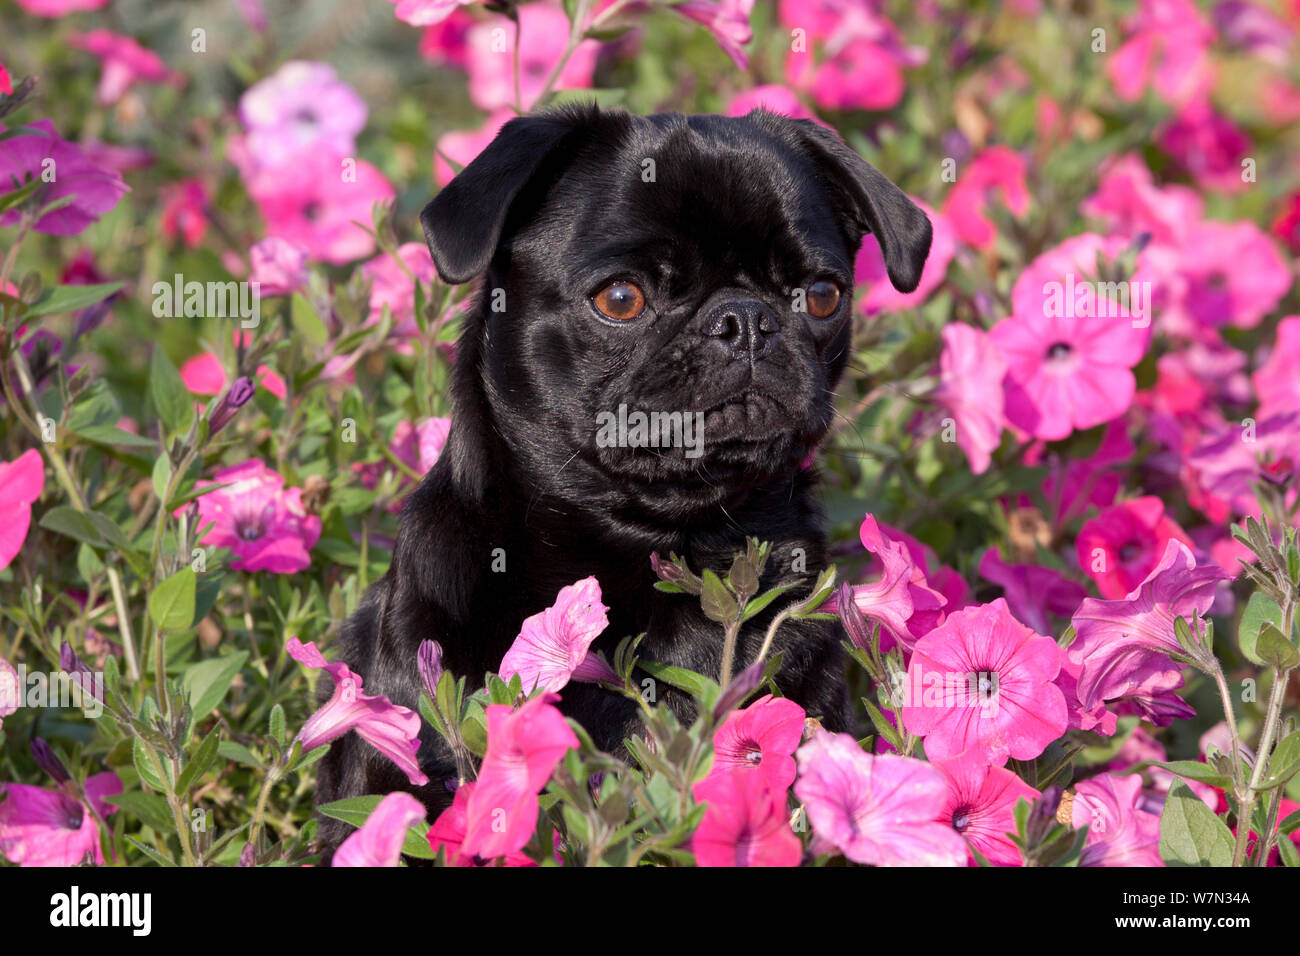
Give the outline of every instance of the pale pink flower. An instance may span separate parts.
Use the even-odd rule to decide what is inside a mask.
[[[205,547],[228,548],[233,552],[232,568],[250,571],[266,570],[276,573],[292,573],[306,569],[311,564],[310,551],[321,535],[321,518],[304,510],[300,488],[285,488],[283,478],[259,460],[255,459],[216,472],[213,481],[200,480],[196,485],[200,489],[214,484],[226,486],[202,494],[196,499],[200,515],[198,522],[199,540]]]
[[[710,775],[756,772],[765,779],[773,792],[784,795],[795,779],[796,771],[793,755],[802,738],[806,714],[802,707],[792,701],[767,694],[757,699],[746,708],[731,712],[713,735],[714,759]]]
[[[688,0],[673,6],[673,10],[707,27],[740,70],[748,68],[748,57],[743,47],[751,41],[753,34],[749,20],[755,0]]]
[[[400,864],[403,844],[410,828],[424,819],[426,809],[421,802],[408,793],[397,791],[385,796],[360,828],[343,841],[332,858],[332,867],[395,867]]]
[[[303,645],[297,637],[290,637],[286,644],[287,651],[294,659],[308,668],[327,671],[333,682],[333,693],[330,699],[307,720],[298,735],[305,752],[327,744],[352,730],[398,766],[414,787],[428,784],[428,777],[421,771],[418,759],[419,737],[422,721],[420,715],[406,707],[392,704],[387,696],[372,696],[363,694],[363,677],[353,672],[344,661],[327,662],[312,641]]]
[[[22,703],[23,696],[17,671],[6,659],[0,657],[0,727],[3,727],[3,718],[10,716],[18,710]]]
[[[968,859],[965,841],[948,824],[937,822],[947,801],[948,789],[941,772],[921,760],[894,755],[867,755],[849,734],[831,734],[820,729],[797,752],[799,776],[794,786],[795,796],[802,802],[820,844],[834,847],[855,863],[880,866],[961,866]]]
[[[600,585],[595,577],[589,577],[560,589],[554,605],[524,620],[520,632],[502,660],[498,675],[508,682],[516,673],[521,677],[525,694],[540,688],[553,693],[573,679],[590,681],[615,679],[611,670],[588,649],[608,625],[607,607],[601,603]]]
[[[103,865],[104,859],[100,843],[99,825],[89,806],[61,791],[14,783],[0,783],[0,851],[6,859],[21,866],[62,867],[78,866],[87,861]],[[85,780],[84,793],[102,819],[118,809],[103,798],[122,793],[122,782],[114,772],[105,772],[90,776]]]
[[[395,430],[393,440],[390,446],[395,455],[422,475],[427,473],[438,460],[449,436],[451,424],[451,417],[433,417],[422,421],[416,426],[407,421],[399,422]]]
[[[539,807],[538,796],[566,751],[579,747],[579,740],[553,703],[559,701],[558,694],[544,693],[529,700],[515,711],[505,705],[490,705],[486,708],[487,726],[487,751],[466,809],[466,836],[461,848],[461,854],[486,858],[507,856],[523,849],[536,828]]]
[[[265,296],[284,295],[304,289],[308,281],[307,252],[282,238],[269,237],[254,244],[249,251],[250,271],[249,282],[258,282],[260,294]]]
[[[392,334],[404,338],[414,337],[420,333],[415,320],[415,281],[427,287],[436,280],[436,270],[427,245],[422,242],[408,242],[398,247],[397,254],[400,263],[387,253],[382,253],[361,266],[362,273],[371,280],[369,324],[379,323],[386,306],[393,318]]]
[[[396,3],[395,14],[397,19],[414,26],[429,26],[443,21],[459,8],[475,1],[473,0],[391,0]]]
[[[44,484],[44,469],[40,453],[34,449],[29,449],[12,462],[0,462],[0,569],[8,567],[23,546],[30,526],[31,506],[41,495]]]
[[[247,132],[246,149],[258,166],[277,169],[277,175],[289,178],[301,178],[308,175],[307,171],[295,170],[291,164],[313,154],[324,154],[330,157],[356,157],[355,137],[364,128],[367,116],[367,105],[352,88],[338,78],[333,67],[326,63],[291,60],[279,68],[276,73],[254,84],[240,97],[239,116]]]
[[[1120,776],[1107,773],[1086,780],[1076,785],[1072,813],[1072,823],[1075,828],[1089,827],[1081,862],[1080,866],[1164,866],[1159,853],[1160,816],[1142,810],[1141,775]]]
[[[1120,98],[1127,102],[1136,101],[1150,84],[1162,99],[1176,106],[1208,94],[1214,76],[1208,50],[1214,39],[1214,31],[1191,0],[1140,0],[1138,12],[1124,23],[1128,39],[1106,59],[1105,68]]]
[[[1080,212],[1105,222],[1108,233],[1130,239],[1147,232],[1156,243],[1177,244],[1202,217],[1204,202],[1194,189],[1177,185],[1157,187],[1146,163],[1136,154],[1129,153],[1110,159],[1103,167],[1097,191],[1080,203]]]
[[[1175,617],[1191,617],[1193,610],[1203,616],[1213,607],[1216,586],[1228,576],[1216,565],[1198,566],[1192,551],[1180,540],[1168,540],[1163,556],[1144,581],[1122,600],[1085,599],[1072,618],[1077,636],[1066,651],[1070,661],[1080,668],[1077,685],[1079,699],[1087,709],[1107,700],[1128,699],[1153,702],[1182,685],[1182,665],[1171,660],[1170,653],[1183,653],[1174,629]]]
[[[785,790],[772,788],[763,775],[745,772],[726,772],[710,775],[693,786],[695,802],[708,805],[705,815],[691,838],[691,848],[695,855],[697,865],[705,867],[792,867],[798,865],[802,856],[802,843],[791,829]]]
[[[946,407],[952,417],[956,442],[966,455],[973,473],[982,474],[990,466],[992,453],[1000,445],[1004,420],[1004,401],[1003,382],[1008,366],[999,349],[987,333],[968,325],[955,323],[945,326],[942,333],[943,349],[940,359],[940,384],[933,397]]]
[[[141,46],[131,37],[120,35],[104,29],[98,29],[87,33],[74,33],[69,40],[71,45],[91,53],[101,60],[102,68],[97,94],[100,103],[109,104],[117,102],[135,82],[145,82],[179,86],[184,83],[184,75],[168,69],[163,60],[155,53]]]
[[[1054,640],[1030,630],[1013,618],[1004,598],[999,598],[989,604],[965,608],[947,617],[944,623],[916,643],[907,671],[907,701],[900,714],[905,729],[925,738],[926,755],[932,760],[948,758],[969,750],[977,750],[991,764],[1001,766],[1010,758],[1032,760],[1065,731],[1068,717],[1064,696],[1054,682],[1060,669],[1061,653]]]
[[[470,100],[479,108],[490,111],[515,104],[514,63],[515,25],[502,16],[480,22],[470,29],[468,40],[469,48],[468,66]],[[519,58],[519,71],[521,108],[526,111],[536,104],[552,71],[559,63],[567,47],[570,28],[568,18],[559,7],[541,3],[529,3],[518,8],[519,26],[524,38]],[[588,40],[580,43],[561,72],[554,86],[558,90],[591,87],[599,44]],[[497,31],[504,31],[504,43],[497,39],[502,35]]]
[[[947,798],[937,821],[949,826],[964,838],[973,850],[977,851],[991,863],[998,866],[1018,866],[1022,856],[1009,835],[1015,832],[1013,809],[1021,798],[1034,802],[1039,792],[1009,770],[990,766],[976,753],[965,753],[949,759],[935,761],[934,765],[943,775],[948,788]]]

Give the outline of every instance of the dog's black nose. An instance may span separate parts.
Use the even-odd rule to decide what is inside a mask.
[[[745,354],[756,355],[764,350],[769,336],[780,331],[780,324],[773,310],[757,299],[736,299],[717,303],[705,318],[702,327],[702,333],[727,347],[733,356],[738,357]]]

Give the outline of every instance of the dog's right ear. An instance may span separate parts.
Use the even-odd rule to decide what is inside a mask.
[[[572,134],[597,115],[594,108],[577,108],[514,118],[506,123],[488,147],[445,186],[424,208],[419,218],[437,271],[444,282],[451,284],[463,283],[482,272],[490,262],[498,244],[512,202],[546,160]]]

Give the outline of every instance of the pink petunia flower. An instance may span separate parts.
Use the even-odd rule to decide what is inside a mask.
[[[386,795],[360,828],[343,841],[334,854],[331,865],[335,867],[394,867],[400,865],[403,843],[410,828],[424,819],[425,809],[422,803],[410,794],[398,791]]]
[[[880,866],[962,866],[968,857],[965,841],[948,824],[937,822],[947,800],[948,789],[941,772],[921,760],[895,755],[873,755],[865,753],[850,735],[819,731],[796,752],[799,776],[794,786],[795,795],[803,804],[819,844],[834,847],[855,863]]]
[[[1032,801],[1038,797],[1038,792],[1009,770],[990,766],[976,754],[965,753],[949,759],[935,761],[934,765],[943,775],[948,787],[947,798],[937,821],[948,825],[965,839],[970,847],[996,866],[1016,866],[1021,864],[1021,856],[1009,834],[1015,831],[1013,809],[1021,798]]]
[[[11,862],[21,866],[64,867],[77,866],[88,860],[103,865],[104,859],[100,843],[99,825],[89,806],[60,791],[14,783],[0,783],[0,852]],[[102,819],[118,809],[103,799],[123,792],[122,782],[114,772],[105,772],[90,776],[85,780],[84,793]]]
[[[1003,561],[995,548],[988,548],[980,559],[979,572],[986,579],[1002,587],[1009,609],[1018,621],[1040,634],[1053,634],[1050,617],[1068,618],[1088,594],[1079,583],[1070,580],[1053,568],[1038,565],[1008,564]]]
[[[476,786],[475,782],[469,781],[457,788],[452,805],[443,811],[431,827],[427,835],[431,849],[436,853],[441,849],[445,850],[447,864],[457,867],[472,867],[478,865],[485,865],[489,862],[463,853],[462,848],[466,833],[469,800]],[[521,852],[516,851],[505,855],[502,860],[506,867],[536,867],[537,863]]]
[[[455,172],[451,162],[462,168],[475,159],[492,141],[505,123],[516,115],[513,110],[505,106],[492,112],[479,129],[451,131],[439,137],[436,143],[434,161],[434,180],[443,187],[454,178]]]
[[[1207,493],[1227,502],[1233,511],[1240,514],[1257,514],[1259,509],[1253,486],[1266,477],[1289,483],[1300,465],[1300,412],[1287,412],[1256,422],[1248,419],[1240,425],[1229,423],[1209,434],[1190,456],[1189,463],[1196,471],[1200,485]]]
[[[1053,504],[1054,526],[1058,528],[1068,524],[1085,512],[1090,505],[1102,508],[1112,505],[1121,487],[1123,470],[1119,466],[1128,462],[1137,450],[1128,436],[1126,424],[1122,418],[1112,420],[1106,427],[1096,452],[1088,458],[1071,461],[1062,468],[1055,469],[1044,481],[1042,488],[1045,499]]]
[[[1060,668],[1061,652],[1053,639],[1031,631],[1012,616],[1004,598],[1000,598],[989,604],[965,608],[947,617],[944,623],[916,644],[908,667],[906,702],[900,714],[905,729],[925,738],[926,755],[932,760],[948,758],[968,750],[977,751],[991,764],[1001,766],[1010,758],[1033,759],[1064,732],[1068,720],[1065,698],[1054,682]]]
[[[1062,655],[1061,668],[1054,683],[1061,691],[1066,701],[1069,728],[1095,732],[1103,736],[1113,736],[1118,728],[1118,714],[1108,709],[1105,701],[1097,700],[1090,706],[1085,704],[1080,697],[1078,689],[1078,680],[1082,672],[1082,666],[1072,660],[1066,655]]]
[[[595,577],[589,577],[560,589],[554,605],[541,612],[530,616],[524,621],[520,632],[502,660],[498,675],[507,682],[518,673],[527,694],[538,688],[553,693],[573,679],[583,681],[616,680],[615,675],[589,648],[608,625],[607,607],[601,603],[600,585]]]
[[[468,32],[477,20],[462,8],[457,8],[446,18],[423,29],[417,50],[425,60],[437,65],[464,68],[467,62],[468,50]]]
[[[749,19],[754,5],[754,0],[688,0],[672,7],[676,12],[707,27],[739,69],[744,70],[748,68],[748,57],[743,47],[752,40],[753,34]]]
[[[765,84],[737,93],[728,102],[725,111],[726,115],[735,117],[744,116],[756,109],[760,109],[794,118],[817,119],[811,111],[788,86],[777,84]]]
[[[784,795],[794,781],[797,772],[793,755],[802,738],[806,713],[801,707],[792,701],[767,694],[757,699],[747,707],[730,713],[713,735],[714,759],[709,775],[759,773],[774,793]]]
[[[1013,315],[997,324],[988,334],[1007,360],[1008,373],[1005,385],[1006,418],[1035,437],[1051,441],[1063,439],[1075,429],[1087,429],[1119,417],[1131,405],[1137,386],[1131,369],[1141,361],[1150,338],[1150,314],[1140,315],[1134,299],[1111,299],[1095,281],[1098,255],[1114,259],[1124,242],[1087,233],[1071,238],[1036,258],[1017,280],[1013,289]],[[1118,285],[1141,288],[1140,281]]]
[[[957,445],[966,453],[973,474],[983,474],[990,465],[992,452],[1000,445],[1004,420],[1004,401],[1003,382],[1007,369],[1006,361],[987,333],[966,324],[948,324],[942,331],[944,345],[940,360],[940,383],[933,396],[951,413]]]
[[[979,153],[958,176],[942,205],[942,212],[952,225],[958,239],[978,249],[992,248],[997,236],[996,226],[985,213],[995,201],[995,194],[1000,195],[1002,203],[1011,214],[1018,218],[1024,216],[1029,209],[1030,199],[1026,183],[1027,163],[1020,154],[1006,146],[992,146]]]
[[[1086,780],[1076,785],[1072,813],[1072,825],[1077,828],[1089,826],[1080,866],[1131,866],[1164,866],[1159,853],[1160,816],[1142,809],[1141,775],[1119,776],[1107,773]]]
[[[239,117],[247,132],[246,147],[249,155],[259,166],[279,169],[293,179],[307,174],[284,167],[312,154],[324,154],[330,157],[352,157],[356,156],[355,137],[366,125],[367,105],[352,88],[338,78],[333,67],[326,63],[293,60],[282,65],[276,73],[254,84],[240,98]]]
[[[14,0],[22,9],[31,14],[47,18],[60,18],[70,13],[92,11],[97,10],[105,6],[110,0]]]
[[[40,453],[34,449],[29,449],[12,462],[0,462],[0,569],[8,567],[23,546],[30,526],[31,506],[41,495],[44,484],[44,470]]]
[[[169,241],[181,238],[188,247],[195,247],[200,245],[207,231],[208,222],[206,209],[209,198],[207,187],[200,179],[190,178],[169,185],[162,190],[162,210],[160,220],[160,231]]]
[[[466,809],[466,836],[461,848],[461,854],[486,858],[507,856],[522,849],[536,828],[539,807],[538,796],[566,751],[579,747],[579,740],[553,703],[559,700],[558,694],[543,693],[514,710],[505,705],[488,705],[487,710],[487,751]]]
[[[469,30],[468,41],[469,97],[481,109],[489,111],[515,105],[514,58],[516,26],[503,16],[479,22]],[[559,7],[541,3],[531,3],[518,8],[519,28],[524,38],[519,58],[519,86],[522,109],[526,111],[536,105],[554,68],[559,64],[567,47],[570,29],[568,18]],[[591,87],[600,43],[586,39],[578,45],[557,78],[554,89],[559,90]]]
[[[0,154],[0,181],[8,190],[15,181],[20,185],[32,180],[41,180],[49,168],[56,170],[56,177],[38,189],[40,201],[44,206],[66,197],[71,202],[43,215],[32,227],[36,231],[52,235],[77,235],[113,208],[129,189],[117,171],[99,165],[81,146],[61,139],[48,118],[23,124],[35,131],[6,139]],[[19,209],[9,209],[0,215],[0,226],[14,225],[23,214]],[[7,128],[0,124],[0,132],[7,132]]]
[[[309,276],[306,251],[281,238],[269,237],[254,244],[249,251],[250,270],[249,282],[258,282],[260,294],[265,296],[284,295],[305,289]]]
[[[391,0],[396,4],[395,15],[397,19],[414,26],[430,26],[441,22],[461,7],[474,2],[474,0]]]
[[[1198,193],[1188,187],[1176,185],[1161,187],[1155,185],[1149,168],[1139,156],[1129,153],[1111,159],[1103,167],[1097,191],[1080,204],[1080,211],[1105,223],[1109,233],[1131,239],[1142,233],[1149,233],[1155,243],[1178,244],[1201,218],[1204,204]]]
[[[266,570],[276,573],[294,573],[308,567],[311,561],[309,552],[321,535],[321,519],[304,510],[300,488],[285,488],[283,478],[259,460],[254,459],[216,472],[213,481],[198,481],[199,489],[214,484],[227,485],[198,496],[200,540],[206,547],[229,548],[234,554],[231,567],[249,571]]]
[[[1214,39],[1214,31],[1191,0],[1140,0],[1138,12],[1124,22],[1127,40],[1106,60],[1106,70],[1121,100],[1133,102],[1139,99],[1149,84],[1162,99],[1175,107],[1207,94],[1214,78],[1208,50]]]
[[[1204,616],[1214,604],[1216,586],[1228,576],[1216,565],[1198,566],[1192,551],[1181,540],[1168,540],[1164,553],[1148,576],[1121,600],[1084,599],[1072,619],[1077,636],[1066,651],[1071,662],[1079,668],[1077,687],[1079,700],[1088,709],[1103,701],[1131,699],[1154,718],[1164,709],[1155,704],[1182,684],[1182,665],[1171,660],[1169,653],[1182,653],[1174,628],[1175,617],[1190,617],[1194,611]]]
[[[1276,339],[1266,359],[1250,377],[1260,404],[1257,416],[1260,421],[1285,413],[1300,412],[1300,375],[1295,373],[1300,366],[1300,315],[1292,315],[1283,318],[1277,325]]]
[[[874,235],[868,234],[860,247],[855,264],[855,281],[869,286],[859,304],[864,314],[871,316],[921,306],[943,282],[949,265],[954,256],[956,247],[954,230],[948,219],[914,196],[913,201],[928,217],[932,226],[932,242],[917,289],[910,293],[902,293],[895,289],[887,276],[883,255]]]
[[[380,322],[385,306],[389,309],[393,319],[392,334],[405,339],[420,334],[414,315],[415,303],[414,282],[419,281],[425,287],[436,280],[436,269],[426,244],[422,242],[412,242],[399,245],[397,252],[400,263],[385,252],[361,265],[362,273],[371,280],[370,309],[367,325]]]
[[[419,714],[405,707],[392,704],[387,696],[372,696],[362,693],[363,679],[341,661],[328,663],[312,641],[303,645],[297,637],[290,637],[286,644],[287,651],[294,659],[308,668],[327,671],[334,684],[332,697],[307,720],[298,735],[305,752],[327,744],[352,730],[396,764],[415,787],[429,783],[418,762],[419,736],[422,720]]]
[[[407,421],[399,422],[395,430],[391,448],[395,455],[422,475],[427,473],[440,457],[449,436],[451,424],[451,417],[432,417],[414,425]]]
[[[764,775],[745,772],[726,772],[710,775],[694,785],[693,792],[696,802],[707,804],[705,815],[690,840],[697,864],[704,867],[790,867],[798,865],[802,856],[802,843],[791,830],[784,789],[778,790],[770,787]]]
[[[1125,501],[1106,509],[1083,525],[1076,541],[1076,551],[1080,568],[1095,581],[1103,598],[1114,600],[1124,597],[1144,581],[1164,556],[1169,542],[1177,540],[1190,547],[1192,540],[1164,511],[1164,504],[1153,495]]]
[[[15,713],[21,705],[23,697],[18,674],[14,667],[5,659],[0,656],[0,727],[3,727],[3,719]]]
[[[117,34],[105,29],[97,29],[86,33],[73,33],[68,42],[73,46],[86,51],[101,59],[102,69],[97,94],[100,104],[116,103],[134,83],[143,82],[179,86],[185,82],[183,74],[169,70],[164,62],[156,53],[143,47],[131,37]]]

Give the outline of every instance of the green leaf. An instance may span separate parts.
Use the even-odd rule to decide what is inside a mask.
[[[209,714],[223,698],[248,657],[248,651],[238,651],[224,656],[199,662],[186,670],[181,681],[182,686],[188,693],[195,720],[201,719]]]
[[[110,283],[87,285],[68,285],[53,287],[46,290],[30,308],[27,313],[28,317],[70,312],[78,310],[101,301],[125,286],[125,282],[119,281]]]
[[[155,493],[165,507],[167,503],[165,499],[168,485],[172,476],[172,467],[170,456],[165,452],[157,456],[152,469],[151,480]]]
[[[269,734],[282,747],[286,745],[286,717],[284,707],[278,703],[272,708],[269,719]]]
[[[377,795],[368,795],[331,802],[317,807],[317,811],[324,815],[359,827],[363,825],[384,797]],[[421,822],[414,825],[407,831],[402,850],[403,854],[422,859],[435,859],[435,854],[430,847],[427,839],[428,823]]]
[[[1258,789],[1269,790],[1287,783],[1300,771],[1300,731],[1295,731],[1282,740],[1277,746],[1269,760],[1267,772]]]
[[[94,523],[83,513],[67,506],[57,506],[46,512],[39,523],[41,527],[85,543],[95,548],[103,549],[107,545]]]
[[[1266,622],[1260,630],[1255,651],[1264,662],[1282,672],[1288,671],[1300,664],[1300,651],[1288,641],[1279,628],[1271,622]]]
[[[1262,592],[1256,592],[1250,599],[1239,624],[1238,637],[1242,652],[1252,663],[1262,666],[1266,663],[1258,653],[1257,644],[1262,628],[1266,623],[1270,623],[1280,630],[1283,620],[1282,611],[1278,604]]]
[[[176,369],[160,345],[155,345],[150,367],[150,387],[155,407],[170,433],[184,432],[190,426],[194,411],[194,401]]]
[[[1181,761],[1157,762],[1152,765],[1161,767],[1183,778],[1205,783],[1223,789],[1229,789],[1232,785],[1232,780],[1216,771],[1213,766],[1197,761],[1183,760]]]
[[[186,794],[199,779],[211,768],[217,757],[220,744],[220,726],[213,728],[203,740],[194,755],[184,768],[177,782],[176,792],[182,796]]]
[[[705,569],[702,575],[701,607],[706,617],[718,623],[729,623],[737,618],[739,610],[736,600],[718,576],[711,570]]]
[[[106,446],[123,446],[145,448],[153,448],[157,445],[154,440],[144,436],[125,431],[113,425],[97,424],[74,429],[70,424],[69,429],[82,438],[93,443]]]
[[[718,685],[708,678],[689,670],[659,663],[643,660],[638,662],[638,668],[649,674],[654,678],[689,693],[695,698],[705,698],[711,694],[715,696],[721,692]]]
[[[742,620],[747,621],[760,613],[778,597],[793,588],[794,584],[784,584],[776,587],[759,595],[746,604]]]
[[[136,817],[159,834],[170,834],[175,832],[175,825],[167,802],[163,795],[135,791],[106,796],[103,801],[119,808]]]
[[[292,295],[290,318],[293,327],[312,347],[320,347],[329,341],[329,331],[317,314],[315,309],[301,293],[296,292]]]
[[[142,781],[150,787],[159,792],[165,792],[166,788],[158,773],[150,753],[150,747],[139,736],[132,738],[132,753],[134,766]],[[165,769],[166,762],[162,761]]]
[[[157,626],[167,631],[178,631],[190,628],[194,619],[197,578],[192,568],[185,567],[156,586],[148,601],[150,614]]]
[[[1226,824],[1180,780],[1174,783],[1169,792],[1161,815],[1159,849],[1160,854],[1167,866],[1198,866],[1227,867],[1231,865],[1233,854],[1233,836]]]

